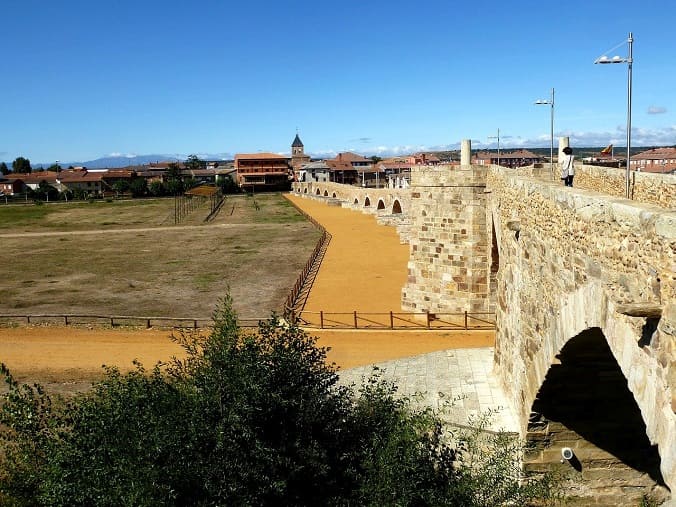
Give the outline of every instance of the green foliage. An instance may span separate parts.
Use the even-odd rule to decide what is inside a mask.
[[[151,196],[158,197],[164,196],[166,192],[164,184],[160,181],[152,181],[148,188],[148,192],[149,192]]]
[[[18,173],[31,173],[32,169],[30,162],[30,160],[23,157],[19,157],[14,160],[12,164],[12,168],[13,172]]]
[[[197,155],[192,154],[187,157],[185,164],[186,167],[191,170],[195,170],[204,169],[206,166],[206,162],[200,159]]]
[[[0,174],[5,175],[9,174],[9,170],[5,162],[1,162],[0,165]]]
[[[147,179],[140,177],[135,177],[131,182],[129,188],[133,197],[142,197],[148,194],[148,190]]]
[[[9,389],[0,413],[0,505],[144,505],[455,505],[478,506],[509,503],[521,505],[534,498],[546,498],[548,490],[523,488],[510,468],[516,459],[512,448],[499,442],[498,455],[480,441],[449,434],[434,411],[413,409],[408,399],[397,396],[395,385],[382,381],[376,372],[356,394],[351,387],[340,386],[334,368],[326,364],[326,350],[315,346],[315,341],[297,326],[281,326],[275,317],[259,324],[257,333],[240,329],[229,297],[220,303],[210,335],[182,334],[174,338],[186,349],[186,357],[147,371],[139,364],[127,375],[109,367],[103,380],[89,393],[64,402],[50,397],[39,388],[17,384],[3,366]]]

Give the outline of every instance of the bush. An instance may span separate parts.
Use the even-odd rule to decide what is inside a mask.
[[[174,338],[187,350],[186,358],[146,371],[140,363],[128,375],[108,367],[104,380],[96,384],[90,393],[66,401],[49,397],[41,388],[17,384],[3,366],[9,389],[0,417],[3,452],[0,456],[0,504],[12,505],[496,505],[552,496],[546,479],[523,486],[503,463],[515,464],[513,449],[499,442],[498,455],[481,443],[482,466],[476,466],[477,440],[450,435],[432,410],[414,410],[407,399],[396,396],[396,386],[373,375],[359,391],[340,385],[334,368],[326,364],[326,350],[315,346],[315,341],[297,326],[281,327],[276,318],[260,323],[257,333],[239,329],[230,299],[226,297],[215,316],[215,325],[207,337],[191,333]]]

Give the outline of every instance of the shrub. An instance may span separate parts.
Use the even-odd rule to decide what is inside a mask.
[[[48,396],[39,386],[19,385],[3,367],[9,390],[0,414],[0,434],[4,453],[0,453],[0,503],[10,505],[465,505],[523,504],[534,498],[547,498],[553,491],[546,479],[524,486],[504,463],[515,464],[514,449],[497,440],[497,454],[475,439],[449,434],[436,413],[429,409],[413,409],[408,399],[397,396],[397,387],[374,374],[359,390],[339,385],[335,369],[326,363],[326,349],[317,348],[314,340],[297,326],[281,326],[275,317],[260,323],[257,333],[240,329],[228,297],[216,311],[214,327],[208,337],[193,333],[174,337],[186,349],[186,358],[146,371],[140,363],[127,375],[108,367],[104,380],[96,384],[91,392],[66,401]],[[476,453],[486,457],[474,462]]]

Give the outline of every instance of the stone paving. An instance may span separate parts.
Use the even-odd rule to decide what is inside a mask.
[[[493,364],[493,348],[475,348],[473,349],[450,349],[343,370],[339,372],[342,383],[359,385],[363,377],[369,376],[374,366],[381,370],[385,379],[396,381],[401,394],[407,396],[420,395],[415,402],[438,409],[444,409],[444,417],[449,423],[466,425],[470,418],[475,418],[489,411],[493,412],[486,430],[518,432],[517,421],[504,394],[492,372]]]

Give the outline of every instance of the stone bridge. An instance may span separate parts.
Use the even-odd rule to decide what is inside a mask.
[[[496,311],[497,325],[494,369],[518,417],[521,435],[534,446],[523,461],[532,472],[556,469],[569,474],[571,492],[585,503],[616,504],[639,500],[644,493],[664,500],[676,486],[676,204],[676,177],[632,173],[632,200],[624,199],[624,171],[581,166],[576,173],[576,188],[566,188],[549,179],[549,170],[467,166],[414,167],[410,190],[375,190],[318,183],[295,188],[364,209],[366,200],[384,203],[382,214],[392,214],[395,200],[401,207],[400,233],[410,244],[409,277],[402,291],[402,307],[418,311]],[[562,462],[562,448],[571,448],[574,457]]]

